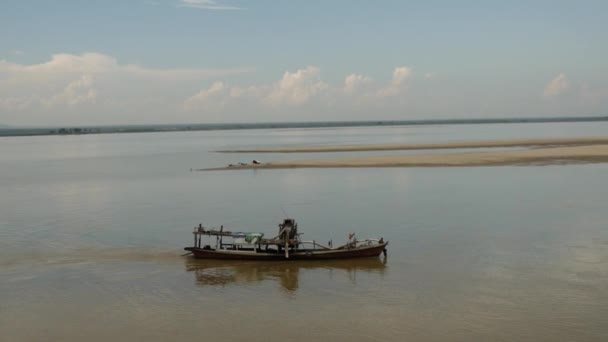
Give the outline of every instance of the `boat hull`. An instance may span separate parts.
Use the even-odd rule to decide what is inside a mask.
[[[287,259],[283,253],[272,253],[261,251],[257,252],[253,251],[225,250],[204,249],[196,247],[186,247],[185,250],[192,252],[195,258],[206,259],[221,259],[244,260],[273,260],[277,261],[296,260],[317,260],[340,259],[346,259],[368,257],[377,257],[382,253],[386,251],[387,242],[377,245],[347,249],[311,250],[290,252]]]

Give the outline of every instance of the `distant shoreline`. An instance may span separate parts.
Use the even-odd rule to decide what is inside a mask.
[[[487,140],[483,141],[456,141],[433,143],[417,143],[375,144],[347,145],[318,146],[284,147],[241,150],[222,150],[216,152],[220,153],[309,153],[342,152],[377,151],[416,150],[451,149],[477,148],[529,147],[566,146],[597,145],[608,145],[608,137],[582,137],[580,138],[552,138],[530,139]]]
[[[583,117],[552,117],[548,118],[538,117],[521,118],[467,119],[442,119],[420,120],[392,120],[358,121],[310,122],[286,122],[264,123],[224,123],[202,124],[176,124],[154,125],[123,125],[101,126],[74,126],[52,127],[20,127],[0,126],[0,137],[23,136],[40,136],[53,135],[57,136],[72,135],[102,134],[137,133],[197,131],[231,130],[262,129],[325,128],[397,126],[451,125],[484,124],[545,123],[590,122],[608,122],[608,116],[587,116]]]
[[[496,141],[458,142],[430,144],[417,144],[401,145],[402,149],[430,149],[500,147],[529,147],[516,150],[487,150],[479,152],[470,152],[448,153],[373,156],[343,157],[320,159],[309,159],[269,162],[257,164],[237,165],[198,170],[206,171],[258,169],[317,168],[372,167],[435,167],[468,166],[534,165],[550,165],[584,163],[599,163],[608,162],[608,137],[602,138],[531,139],[520,139]],[[306,151],[315,152],[356,151],[381,151],[381,145],[362,145],[354,149],[348,147],[340,149],[339,146],[327,147],[325,151],[313,148]],[[396,150],[395,145],[383,145],[389,150]]]

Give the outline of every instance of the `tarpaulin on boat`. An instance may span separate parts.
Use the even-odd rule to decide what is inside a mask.
[[[264,235],[264,233],[260,233],[250,232],[246,233],[242,232],[236,232],[238,233],[233,233],[232,237],[235,239],[234,243],[254,243],[261,239]]]

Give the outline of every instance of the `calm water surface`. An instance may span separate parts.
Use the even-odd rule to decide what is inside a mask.
[[[343,155],[350,153],[318,154],[227,155],[210,152],[217,149],[356,143],[419,142],[527,137],[605,136],[608,123],[571,123],[563,124],[530,124],[287,130],[265,130],[0,138],[0,341],[89,340],[93,341],[209,339],[243,341],[351,340],[362,341],[608,341],[608,164],[526,167],[249,170],[234,172],[190,172],[191,168],[205,168],[254,159],[270,160]],[[183,247],[191,244],[191,229],[196,224],[275,233],[283,210],[298,220],[307,240],[343,242],[351,231],[361,237],[383,237],[390,240],[388,258],[348,261],[259,263],[192,260],[181,256]]]

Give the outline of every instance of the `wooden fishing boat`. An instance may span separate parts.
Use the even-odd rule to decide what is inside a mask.
[[[195,258],[219,259],[258,260],[307,260],[330,259],[342,259],[368,257],[377,257],[382,253],[386,254],[387,241],[382,238],[378,239],[371,239],[357,240],[353,233],[349,235],[349,241],[345,244],[335,248],[330,240],[327,247],[314,241],[302,241],[295,220],[286,218],[279,226],[279,232],[277,236],[266,240],[261,233],[248,233],[224,231],[223,226],[219,229],[207,229],[201,225],[194,228],[194,246],[183,248],[187,251],[192,253]],[[209,238],[215,237],[215,248],[209,244],[203,245],[203,235]],[[226,244],[224,238],[231,239]]]

